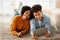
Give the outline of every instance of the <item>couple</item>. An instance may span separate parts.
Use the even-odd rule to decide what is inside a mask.
[[[47,28],[47,32],[45,33],[44,33],[46,37],[49,37],[51,33],[50,30],[50,18],[44,14],[43,14],[41,5],[37,4],[38,5],[34,5],[32,8],[28,6],[23,6],[21,12],[21,16],[15,16],[13,20],[12,21],[11,28],[11,32],[12,34],[18,36],[16,37],[21,37],[27,33],[29,32],[29,29],[32,36],[32,38],[36,38],[37,36],[33,34],[33,31],[40,28],[46,27]]]

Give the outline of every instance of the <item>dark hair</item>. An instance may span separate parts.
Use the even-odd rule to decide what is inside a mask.
[[[27,6],[23,6],[21,11],[21,15],[23,15],[25,11],[30,10],[31,10],[31,7]]]
[[[36,6],[35,4],[32,8],[32,12],[42,11],[42,6],[38,4]]]
[[[34,18],[34,16],[31,10],[30,19],[29,17],[30,20]]]
[[[36,5],[34,5],[31,10],[30,20],[34,18],[33,12],[42,11],[42,6],[38,4]]]

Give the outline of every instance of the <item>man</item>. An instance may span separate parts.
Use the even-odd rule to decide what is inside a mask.
[[[39,29],[39,28],[44,28],[44,27],[47,28],[47,32],[46,33],[44,33],[47,38],[52,33],[50,32],[50,18],[44,14],[43,14],[41,5],[37,4],[37,5],[35,5],[32,7],[32,10],[31,10],[33,14],[30,15],[34,15],[32,16],[33,18],[30,20],[31,34],[32,35],[32,38],[36,38],[37,36],[33,34],[33,31],[35,31],[36,29]],[[33,16],[34,16],[34,17]],[[46,30],[45,31],[46,31]]]

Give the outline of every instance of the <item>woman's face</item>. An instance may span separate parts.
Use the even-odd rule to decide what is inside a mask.
[[[34,17],[38,20],[41,20],[42,19],[42,15],[43,15],[42,11],[37,11],[39,12],[35,12],[33,13]]]
[[[25,19],[29,19],[30,18],[30,14],[31,12],[32,11],[28,10],[24,12],[23,17]]]

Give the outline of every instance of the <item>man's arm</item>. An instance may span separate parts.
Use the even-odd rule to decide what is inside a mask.
[[[51,34],[51,23],[50,18],[47,18],[47,21],[45,26],[47,29],[49,34]]]
[[[30,27],[31,35],[33,35],[33,31],[37,28],[36,27],[34,20],[30,20]]]

